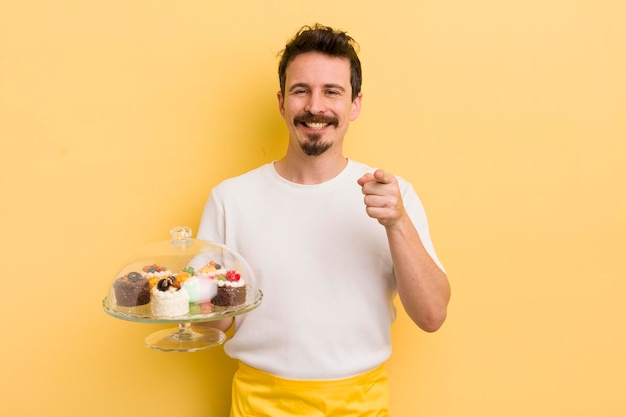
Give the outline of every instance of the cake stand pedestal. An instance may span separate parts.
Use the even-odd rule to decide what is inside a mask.
[[[210,327],[204,327],[200,329],[194,329],[191,323],[199,323],[219,320],[237,316],[249,312],[260,305],[263,295],[259,289],[245,304],[232,307],[214,307],[213,311],[209,312],[200,311],[198,307],[193,307],[187,315],[172,318],[152,317],[149,305],[134,307],[119,307],[106,298],[103,301],[103,308],[106,313],[116,318],[134,322],[172,324],[176,323],[177,327],[161,330],[150,334],[144,341],[145,346],[152,349],[165,352],[193,352],[219,346],[227,339],[225,333],[218,329]]]
[[[201,331],[197,331],[192,328],[191,323],[186,322],[184,323],[179,323],[177,328],[166,329],[152,333],[144,340],[145,345],[151,349],[168,352],[192,352],[209,348],[221,345],[225,341],[226,337],[225,333],[218,329],[212,328],[206,328]]]

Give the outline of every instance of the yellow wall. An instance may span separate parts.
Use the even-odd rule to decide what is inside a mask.
[[[281,156],[286,134],[276,108],[276,54],[299,25],[317,21],[347,29],[361,44],[364,73],[364,111],[349,131],[347,155],[403,176],[414,183],[428,211],[433,239],[454,287],[448,322],[438,334],[420,333],[402,313],[393,328],[394,353],[390,363],[394,417],[626,416],[626,323],[624,243],[626,239],[626,46],[626,7],[622,1],[370,1],[92,1],[5,1],[0,8],[0,158],[2,261],[0,372],[0,416],[225,416],[233,364],[219,348],[192,354],[164,354],[144,348],[143,337],[164,326],[124,322],[105,315],[100,304],[123,258],[140,245],[167,238],[170,226],[185,224],[196,229],[205,199],[214,183]]]

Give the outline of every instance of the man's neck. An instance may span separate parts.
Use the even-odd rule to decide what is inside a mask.
[[[274,163],[275,168],[279,175],[289,181],[300,184],[311,185],[323,183],[335,177],[344,170],[349,160],[340,153],[332,153],[330,150],[323,154],[316,156],[309,156],[302,153],[294,154],[289,152],[281,159]]]

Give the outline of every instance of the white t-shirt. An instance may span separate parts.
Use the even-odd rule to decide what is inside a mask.
[[[222,243],[242,255],[254,271],[258,287],[263,291],[263,301],[257,309],[236,318],[234,336],[224,344],[227,354],[253,367],[281,377],[293,379],[334,379],[352,376],[374,368],[386,361],[391,353],[390,326],[395,317],[394,302],[396,287],[385,228],[367,215],[358,178],[374,169],[350,160],[344,170],[336,177],[322,184],[305,185],[288,182],[276,172],[273,164],[267,164],[240,176],[223,181],[213,189],[204,210],[197,238]],[[399,178],[404,205],[418,231],[424,246],[435,262],[440,266],[429,235],[427,221],[422,204],[410,184]]]

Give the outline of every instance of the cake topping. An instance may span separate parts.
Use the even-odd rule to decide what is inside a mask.
[[[157,284],[157,289],[161,291],[169,291],[167,290],[173,291],[169,288],[174,288],[173,292],[174,291],[180,289],[181,285],[174,276],[170,276],[170,277],[160,279]]]
[[[184,271],[179,273],[178,274],[176,277],[176,280],[181,284],[183,283],[191,277],[191,275],[187,272]]]
[[[224,274],[220,274],[214,277],[218,280],[221,281],[237,282],[240,281],[241,277],[240,273],[234,270],[229,270]]]
[[[157,274],[161,272],[165,272],[167,271],[167,267],[155,264],[151,264],[153,265],[147,265],[142,268],[142,271],[148,274]]]
[[[238,272],[233,270],[229,270],[226,274],[226,279],[231,282],[235,282],[239,281],[241,277],[239,273]]]
[[[211,261],[199,269],[198,268],[198,273],[205,274],[217,271],[218,270],[222,269],[221,265],[212,260]]]
[[[148,265],[143,267],[143,271],[147,273],[151,273],[162,272],[168,269],[165,267],[160,266],[156,264],[152,264],[154,265]]]
[[[165,291],[169,288],[170,284],[170,281],[166,278],[162,278],[164,279],[160,279],[157,284],[157,288],[161,291]]]
[[[127,275],[129,280],[136,283],[141,281],[144,278],[137,272],[131,272]]]

